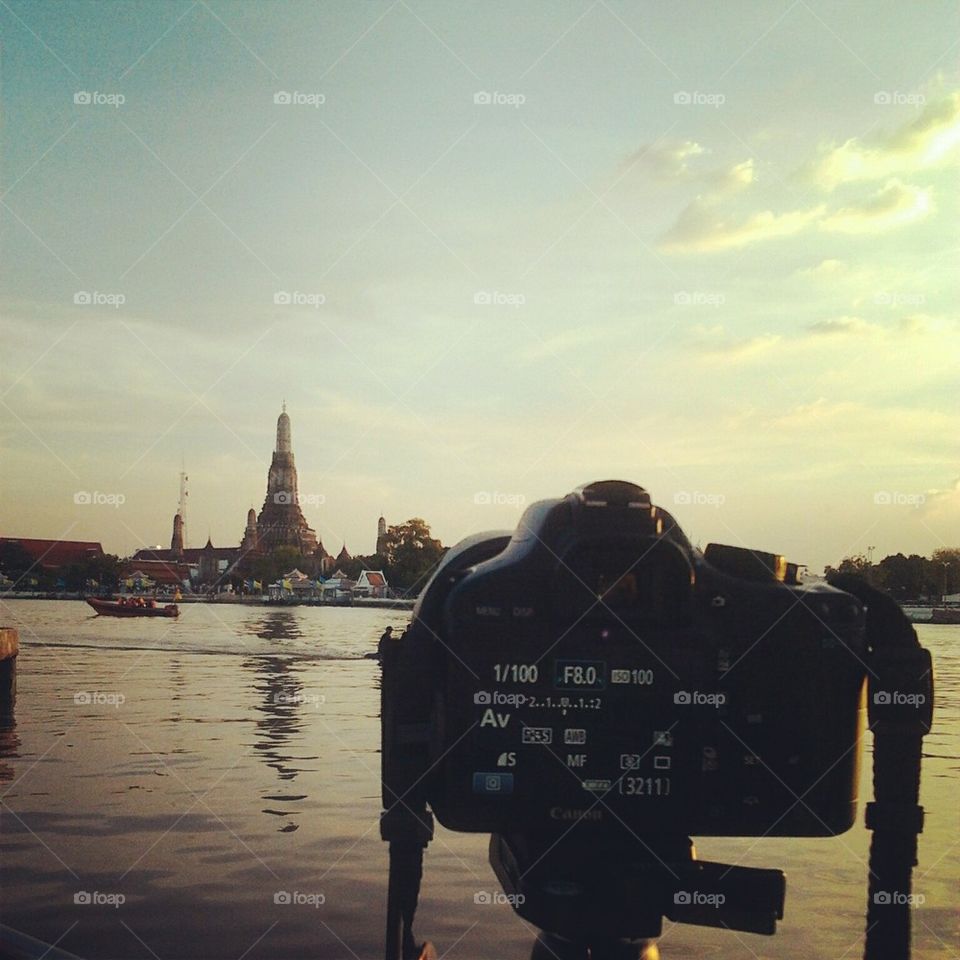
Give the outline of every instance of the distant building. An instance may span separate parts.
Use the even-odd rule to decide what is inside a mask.
[[[132,571],[136,568],[144,569],[143,564],[156,562],[178,567],[183,566],[188,570],[187,579],[195,585],[212,585],[235,563],[240,554],[239,547],[214,547],[210,537],[203,548],[181,548],[179,552],[173,548],[168,550],[147,548],[138,550],[124,565],[125,569]]]
[[[385,576],[382,571],[363,570],[360,574],[353,590],[353,595],[357,597],[385,598],[388,594],[388,586]]]
[[[252,506],[247,513],[247,522],[243,538],[241,542],[240,549],[241,558],[253,553],[259,552],[259,537],[257,527],[257,519],[256,512]]]
[[[387,544],[386,540],[387,532],[387,525],[384,517],[380,516],[378,520],[377,533],[375,552],[377,555],[385,557],[387,554]]]
[[[68,566],[104,556],[104,552],[99,542],[0,537],[0,545],[19,545],[31,559],[36,570],[53,571]]]
[[[174,516],[173,523],[173,530],[171,540],[170,551],[173,557],[178,558],[182,558],[184,554],[184,526],[182,514],[178,511]]]
[[[301,509],[298,476],[292,447],[291,421],[284,404],[277,421],[275,445],[268,473],[266,494],[259,515],[252,507],[248,510],[242,539],[239,547],[214,547],[210,538],[203,548],[185,548],[184,543],[183,505],[185,494],[181,481],[181,505],[174,517],[170,550],[145,548],[135,552],[129,563],[140,566],[149,562],[188,565],[194,585],[212,586],[230,581],[236,586],[243,579],[251,576],[255,561],[279,548],[292,548],[303,558],[296,562],[312,576],[320,575],[328,577],[340,566],[352,562],[353,558],[344,544],[336,558],[328,553],[316,531],[310,527]],[[376,552],[382,556],[386,551],[387,523],[381,515],[377,525]]]
[[[313,557],[319,544],[316,533],[308,524],[301,510],[298,486],[298,479],[292,447],[290,419],[284,405],[277,422],[276,444],[268,474],[267,490],[263,506],[257,519],[257,533],[259,550],[269,552],[279,547],[293,547],[304,557]]]
[[[323,582],[321,589],[322,591],[322,599],[330,601],[343,601],[351,598],[355,584],[353,580],[349,579],[345,573],[338,568],[329,579]]]
[[[121,585],[143,589],[151,589],[155,586],[181,589],[190,584],[190,568],[187,564],[170,561],[142,560],[138,562],[128,561],[122,566],[120,576]]]

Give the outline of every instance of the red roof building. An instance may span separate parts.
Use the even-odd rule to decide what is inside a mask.
[[[36,569],[52,571],[88,560],[101,558],[105,555],[100,542],[55,540],[24,538],[0,537],[0,544],[17,544],[31,557]]]
[[[381,571],[363,570],[359,576],[354,589],[354,595],[360,597],[385,598],[388,594],[388,586],[385,576]]]
[[[185,581],[189,584],[190,572],[188,564],[163,561],[139,560],[129,560],[122,565],[121,581],[132,578],[136,579],[136,575],[140,574],[148,578],[158,585],[163,586],[183,587]]]

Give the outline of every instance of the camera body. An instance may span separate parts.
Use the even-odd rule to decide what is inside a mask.
[[[653,505],[645,489],[623,481],[600,481],[527,508],[514,534],[476,535],[451,550],[417,601],[409,631],[384,663],[383,772],[385,806],[419,790],[444,826],[460,831],[561,836],[575,827],[582,840],[625,832],[637,835],[817,836],[841,833],[854,823],[864,716],[865,657],[864,608],[854,596],[823,584],[802,586],[795,567],[777,555],[711,544],[702,552],[693,548],[669,512]]]

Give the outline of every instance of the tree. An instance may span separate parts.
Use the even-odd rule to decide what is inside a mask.
[[[55,571],[55,578],[63,581],[65,586],[69,589],[81,591],[87,589],[90,581],[95,582],[98,586],[112,589],[116,587],[119,579],[120,561],[116,555],[105,554],[101,556],[85,559]]]
[[[393,589],[416,593],[422,588],[431,573],[445,553],[445,549],[439,540],[432,537],[428,524],[422,518],[412,518],[402,524],[389,526],[385,537],[386,573],[389,584]]]
[[[824,570],[827,581],[832,583],[837,576],[851,574],[862,578],[872,585],[879,586],[876,569],[863,554],[844,558],[837,568],[828,565]]]
[[[279,547],[264,556],[255,557],[249,565],[248,577],[261,582],[264,590],[271,583],[275,582],[284,574],[295,568],[300,568],[311,563],[294,547]]]
[[[349,561],[340,565],[340,569],[346,574],[349,579],[356,581],[363,570],[370,570],[385,571],[387,566],[387,562],[386,558],[378,554],[363,556],[355,556]]]
[[[879,564],[873,565],[862,556],[845,557],[837,568],[827,566],[825,572],[828,582],[833,582],[838,574],[853,574],[859,576],[875,587],[884,591],[901,603],[914,603],[924,600],[936,599],[952,590],[960,590],[960,548],[942,548],[935,551],[930,559],[916,554],[906,556],[901,553],[884,557]]]
[[[0,543],[0,569],[6,576],[15,581],[22,577],[34,564],[33,558],[23,547],[20,543],[13,541]]]
[[[939,548],[933,552],[931,559],[934,569],[934,577],[938,587],[935,592],[943,595],[956,593],[960,592],[960,548]]]

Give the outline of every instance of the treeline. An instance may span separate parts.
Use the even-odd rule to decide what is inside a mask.
[[[937,550],[928,558],[914,554],[907,556],[901,553],[889,555],[875,565],[862,555],[845,557],[837,568],[826,566],[825,573],[827,581],[840,574],[854,574],[862,577],[875,587],[888,593],[900,603],[938,602],[944,595],[960,592],[960,548],[942,548]]]
[[[421,518],[412,518],[404,523],[388,527],[385,538],[384,553],[357,557],[342,565],[344,574],[355,580],[363,569],[383,571],[390,589],[416,597],[447,550],[440,541],[432,537],[429,525]]]

